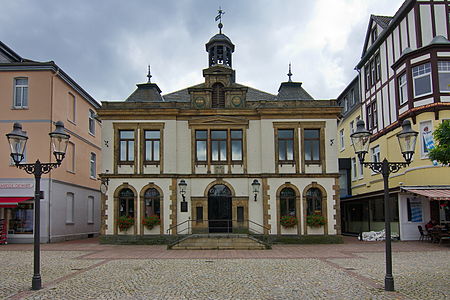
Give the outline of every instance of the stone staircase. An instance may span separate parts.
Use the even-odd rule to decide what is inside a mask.
[[[271,248],[270,244],[264,242],[246,234],[223,234],[216,233],[218,234],[195,234],[187,236],[168,246],[168,249],[179,250],[262,250]]]

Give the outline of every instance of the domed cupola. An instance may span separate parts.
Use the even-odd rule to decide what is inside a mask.
[[[232,67],[232,54],[234,51],[235,46],[227,36],[222,33],[223,24],[221,22],[221,18],[223,11],[219,9],[219,14],[215,19],[220,21],[218,25],[219,29],[219,33],[213,36],[206,45],[206,50],[209,55],[209,67],[216,65],[221,65],[225,66]]]

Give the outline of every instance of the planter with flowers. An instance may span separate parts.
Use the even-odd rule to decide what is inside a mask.
[[[127,216],[120,216],[117,220],[117,225],[120,231],[126,232],[127,230],[133,226],[135,222],[134,218]]]
[[[280,219],[280,223],[283,227],[290,228],[295,227],[298,223],[298,219],[294,216],[282,216]]]
[[[325,225],[326,223],[325,217],[320,214],[316,213],[308,216],[306,222],[308,226],[313,227],[319,227]]]
[[[153,215],[151,216],[146,217],[142,220],[142,224],[149,230],[152,230],[155,226],[160,224],[161,223],[160,218],[158,215]]]

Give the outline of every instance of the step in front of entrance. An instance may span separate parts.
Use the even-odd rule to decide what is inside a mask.
[[[176,250],[261,250],[268,249],[269,247],[257,240],[244,235],[208,235],[204,236],[191,236],[178,242],[177,244],[171,246],[170,248]]]

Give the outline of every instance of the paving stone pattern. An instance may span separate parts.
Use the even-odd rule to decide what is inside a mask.
[[[431,243],[405,242],[393,243],[393,266],[396,292],[383,291],[385,267],[384,243],[362,243],[351,240],[339,245],[277,245],[271,250],[230,250],[214,251],[168,250],[161,246],[100,245],[95,239],[42,245],[41,253],[43,289],[39,291],[30,291],[33,268],[33,256],[32,245],[6,245],[0,247],[0,299],[176,299],[370,299],[450,299],[450,245],[439,246]]]

